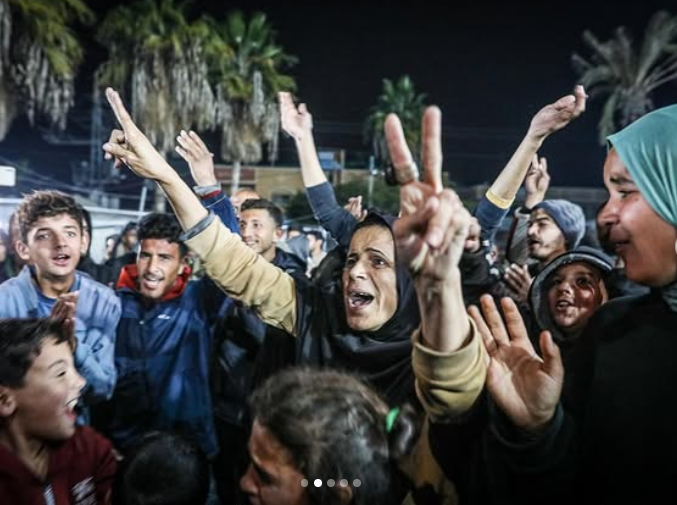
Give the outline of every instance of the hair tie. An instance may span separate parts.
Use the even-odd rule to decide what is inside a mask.
[[[387,415],[386,420],[386,433],[390,433],[400,412],[400,407],[391,409]]]

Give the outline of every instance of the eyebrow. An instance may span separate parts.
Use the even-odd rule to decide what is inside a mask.
[[[271,482],[276,482],[276,480],[274,476],[270,473],[264,469],[252,458],[251,460],[252,464],[256,470],[262,477],[263,479],[268,481]]]
[[[47,368],[47,370],[49,370],[57,366],[63,365],[67,365],[66,360],[62,359],[60,359],[50,364]]]
[[[612,183],[619,185],[630,184],[635,185],[634,181],[630,179],[623,176],[613,176],[608,180]]]

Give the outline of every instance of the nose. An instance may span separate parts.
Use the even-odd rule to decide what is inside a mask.
[[[536,223],[530,223],[527,229],[527,237],[532,238],[536,236],[537,234],[538,228]]]
[[[614,198],[609,198],[599,213],[597,220],[599,224],[604,225],[609,225],[613,224],[617,221],[618,217],[618,205]]]
[[[565,281],[560,282],[558,286],[558,292],[563,293],[572,293],[573,291],[571,283],[569,281],[563,280]]]
[[[74,379],[72,384],[72,388],[77,391],[79,392],[83,390],[86,384],[86,381],[82,375],[80,375],[74,368]]]
[[[240,487],[243,492],[249,495],[256,495],[256,487],[253,468],[253,465],[250,463],[247,469],[247,471],[240,480]]]
[[[151,256],[148,261],[147,265],[147,269],[149,272],[153,272],[157,270],[158,264],[159,261],[157,257],[153,256]]]
[[[367,273],[366,268],[362,260],[357,260],[353,265],[349,267],[349,276],[351,280],[361,279],[365,279],[367,277]]]

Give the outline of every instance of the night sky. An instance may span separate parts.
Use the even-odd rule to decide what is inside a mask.
[[[362,121],[379,93],[382,79],[409,75],[419,91],[427,94],[427,102],[439,105],[443,111],[445,166],[452,180],[465,185],[491,181],[506,162],[528,127],[531,116],[542,106],[569,92],[577,81],[569,60],[573,51],[589,54],[580,37],[584,29],[590,29],[602,40],[609,38],[615,26],[626,25],[638,40],[652,12],[672,6],[669,2],[639,1],[629,7],[617,8],[574,2],[542,2],[531,7],[500,3],[479,2],[451,7],[395,7],[384,5],[328,7],[249,3],[241,8],[247,12],[257,9],[266,12],[278,33],[278,41],[288,52],[299,57],[300,63],[290,71],[298,81],[298,97],[307,103],[315,119],[317,144],[323,147],[342,147],[367,152],[361,137]],[[601,104],[590,102],[587,113],[568,128],[548,140],[541,154],[548,156],[554,185],[600,185],[604,148],[597,146],[596,127]],[[40,168],[61,178],[70,178],[68,162],[77,157],[88,158],[87,148],[64,150],[45,145],[21,120],[0,147],[0,155],[36,159],[41,153],[51,166]],[[91,90],[87,74],[106,53],[90,42],[93,49],[78,82],[83,94]],[[195,1],[191,11],[204,10],[218,17],[238,4]],[[657,106],[677,102],[677,85],[671,83],[656,98]],[[293,147],[289,140],[281,139],[281,161],[295,162]],[[87,117],[88,104],[82,95],[76,114]],[[116,1],[96,0],[97,10],[102,12]]]

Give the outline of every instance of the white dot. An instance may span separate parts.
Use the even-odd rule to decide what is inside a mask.
[[[355,479],[353,482],[353,486],[356,487],[360,487],[361,483],[362,482],[358,479]]]
[[[321,487],[322,483],[321,479],[316,479],[314,482],[315,487]]]
[[[327,486],[330,487],[334,487],[335,483],[336,482],[332,479],[329,479],[327,482]]]
[[[343,487],[347,487],[348,485],[348,481],[346,479],[342,479],[340,482],[340,486]]]
[[[308,485],[308,480],[306,479],[302,479],[301,483],[302,487],[307,487]]]

